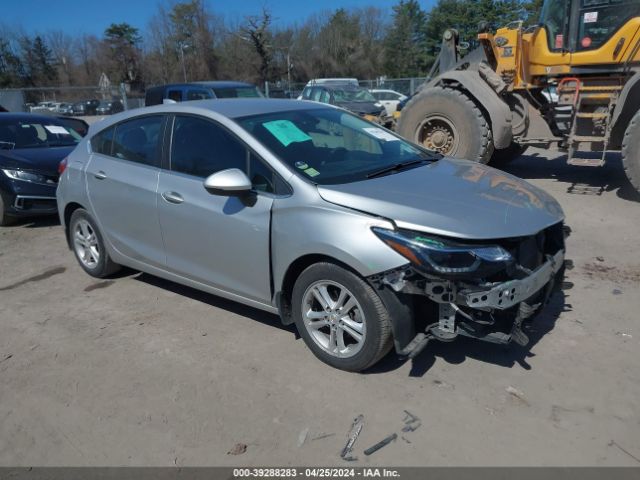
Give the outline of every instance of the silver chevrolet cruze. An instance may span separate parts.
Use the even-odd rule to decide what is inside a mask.
[[[440,157],[339,108],[310,102],[260,99],[199,101],[141,109],[115,115],[95,125],[64,163],[56,198],[69,244],[84,271],[95,277],[107,277],[123,265],[280,315],[284,324],[295,324],[302,338],[317,357],[334,367],[358,372],[374,364],[393,347],[401,355],[415,357],[430,339],[448,341],[462,335],[499,343],[527,344],[527,324],[550,296],[564,265],[563,213],[557,202],[543,191],[515,177],[477,163]]]

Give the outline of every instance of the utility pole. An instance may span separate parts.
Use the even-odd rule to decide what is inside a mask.
[[[190,46],[188,44],[180,43],[180,48],[181,62],[183,73],[183,77],[185,84],[187,81],[186,67],[185,65],[184,50]]]

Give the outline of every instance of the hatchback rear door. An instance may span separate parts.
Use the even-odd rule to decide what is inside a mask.
[[[163,268],[166,260],[160,230],[157,208],[157,191],[163,132],[166,119],[165,115],[147,115],[120,123],[95,135],[91,141],[92,153],[87,166],[86,175],[89,198],[102,232],[118,252],[134,260]]]

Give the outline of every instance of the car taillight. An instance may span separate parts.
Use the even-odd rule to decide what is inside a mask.
[[[59,175],[63,175],[61,174],[66,170],[67,164],[67,158],[65,158],[59,163],[58,167],[58,171]]]

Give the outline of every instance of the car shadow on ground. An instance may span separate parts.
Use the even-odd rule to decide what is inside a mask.
[[[296,339],[299,338],[294,325],[283,325],[278,315],[267,312],[205,292],[148,274],[144,273],[136,273],[130,270],[126,271],[122,270],[122,276],[133,274],[134,279],[142,282],[177,294],[191,299],[234,314],[246,317],[266,325],[270,326],[293,333]]]
[[[635,190],[626,177],[622,164],[620,154],[615,152],[608,152],[606,159],[606,164],[602,167],[575,166],[566,164],[567,155],[560,152],[555,157],[548,159],[536,152],[522,156],[502,168],[507,172],[527,180],[536,179],[553,179],[559,182],[567,184],[567,193],[582,195],[601,195],[605,192],[615,191],[616,195],[621,199],[634,202],[640,202],[640,194]],[[580,154],[586,158],[600,158],[601,153],[597,152]]]
[[[407,362],[411,362],[410,377],[422,377],[427,373],[439,358],[450,364],[460,364],[469,358],[507,368],[511,368],[518,365],[527,370],[531,370],[532,366],[528,360],[536,355],[531,350],[543,337],[553,330],[556,322],[562,312],[570,311],[572,307],[566,301],[566,295],[562,290],[552,295],[548,303],[538,315],[531,322],[527,322],[522,326],[531,341],[524,347],[513,343],[509,345],[499,345],[460,336],[454,341],[446,343],[435,340],[430,341],[424,351],[412,360],[400,357],[393,351],[376,365],[363,373],[370,374],[378,374],[396,370]]]
[[[393,351],[374,366],[361,373],[366,374],[376,374],[387,373],[398,369],[408,361],[411,361],[410,377],[420,377],[424,376],[434,364],[438,357],[451,364],[461,364],[468,358],[508,368],[518,365],[527,370],[533,369],[528,360],[536,355],[530,351],[546,334],[552,331],[559,316],[563,312],[571,310],[571,305],[565,302],[566,296],[564,292],[560,291],[554,294],[541,312],[530,324],[526,324],[524,328],[531,342],[524,348],[515,344],[507,346],[488,343],[462,337],[451,343],[444,343],[433,340],[417,358],[410,360],[399,356]],[[301,339],[294,325],[283,325],[280,318],[276,315],[211,294],[145,273],[140,273],[125,269],[117,277],[132,275],[133,279],[177,294],[228,312],[246,317],[266,325],[292,333],[297,340]]]
[[[34,228],[40,228],[56,226],[60,226],[60,221],[58,215],[49,215],[51,216],[32,217],[28,217],[20,218],[16,219],[14,223],[10,225],[11,227]]]

